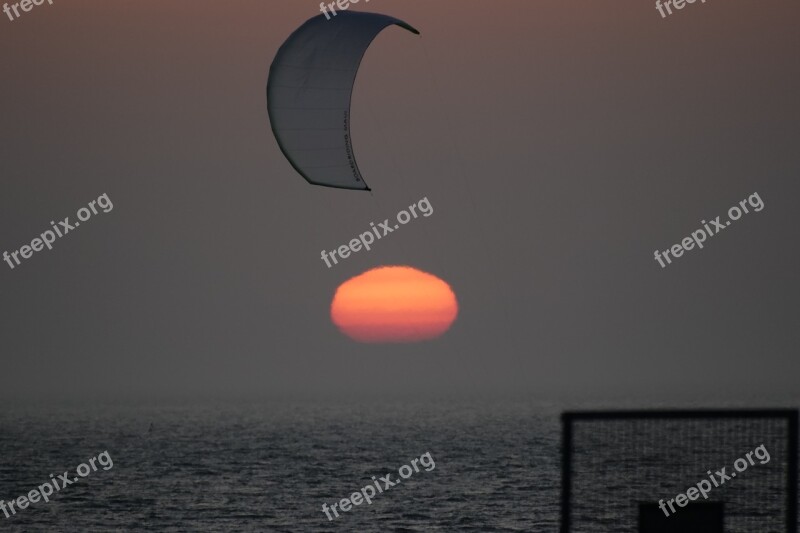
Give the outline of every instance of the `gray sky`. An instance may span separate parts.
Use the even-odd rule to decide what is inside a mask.
[[[318,2],[172,0],[158,3],[55,0],[13,21],[0,18],[0,62],[4,71],[0,131],[4,192],[0,197],[0,250],[14,251],[105,192],[112,199],[114,211],[96,216],[13,270],[0,262],[1,396],[73,395],[399,393],[466,391],[517,391],[566,398],[584,395],[700,395],[781,397],[797,392],[798,250],[800,36],[796,29],[800,4],[790,0],[698,2],[663,20],[649,1],[466,1],[408,2],[373,0],[368,9],[399,17],[421,30],[421,37],[390,27],[375,40],[362,65],[353,97],[352,123],[355,154],[373,194],[309,186],[282,157],[268,125],[264,92],[268,67],[283,39],[318,10]],[[450,282],[460,301],[460,316],[448,334],[433,342],[403,345],[359,345],[338,333],[327,311],[336,286],[348,278],[381,264],[410,264]],[[424,196],[435,210],[330,270],[319,258],[320,251],[338,246]],[[652,258],[655,248],[664,250],[756,191],[766,204],[663,269]]]

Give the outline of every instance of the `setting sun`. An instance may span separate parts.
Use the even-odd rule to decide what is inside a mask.
[[[353,339],[362,342],[412,342],[432,339],[440,336],[453,324],[458,312],[458,306],[454,292],[446,282],[431,274],[406,266],[387,266],[372,269],[343,283],[337,290],[331,305],[331,316],[333,321],[342,332]]]

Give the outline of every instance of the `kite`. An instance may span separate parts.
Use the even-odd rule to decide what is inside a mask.
[[[418,35],[418,30],[401,20],[381,14],[349,11],[342,11],[331,21],[321,14],[306,21],[281,46],[270,68],[267,86],[267,105],[271,127],[281,151],[296,171],[311,184],[344,189],[371,190],[364,181],[353,154],[350,130],[350,115],[351,97],[357,72],[363,56],[376,36],[388,26],[396,25]]]

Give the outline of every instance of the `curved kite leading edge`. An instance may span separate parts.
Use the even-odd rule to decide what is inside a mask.
[[[350,102],[356,75],[362,59],[372,40],[387,26],[396,25],[416,34],[417,30],[399,19],[379,14],[349,11],[340,11],[334,19],[327,20],[323,14],[309,19],[286,40],[279,50],[270,68],[267,86],[267,104],[271,127],[282,152],[296,170],[309,182],[316,185],[357,190],[370,190],[362,178],[353,154],[350,132]]]

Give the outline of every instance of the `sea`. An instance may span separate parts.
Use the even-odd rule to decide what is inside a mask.
[[[66,473],[79,480],[53,493],[49,502],[39,501],[6,516],[0,511],[0,532],[100,532],[123,531],[193,532],[378,532],[558,532],[561,497],[561,405],[523,399],[496,401],[439,399],[431,400],[348,400],[168,401],[17,404],[0,412],[0,498],[7,503]],[[372,500],[341,511],[340,501],[378,482],[382,489]],[[636,531],[632,526],[607,526],[607,508],[582,510],[599,517],[594,531]],[[390,481],[400,480],[399,469],[428,453],[418,470],[387,489],[379,479],[391,473]],[[105,452],[114,465],[89,471],[89,460]],[[611,477],[619,486],[637,473],[622,469]],[[338,506],[338,517],[324,513],[322,504]],[[75,473],[80,464],[86,464],[83,478]],[[731,461],[742,450],[730,449]],[[607,452],[614,445],[597,442]],[[592,490],[603,492],[609,487],[597,485]],[[667,492],[652,497],[675,497]]]

